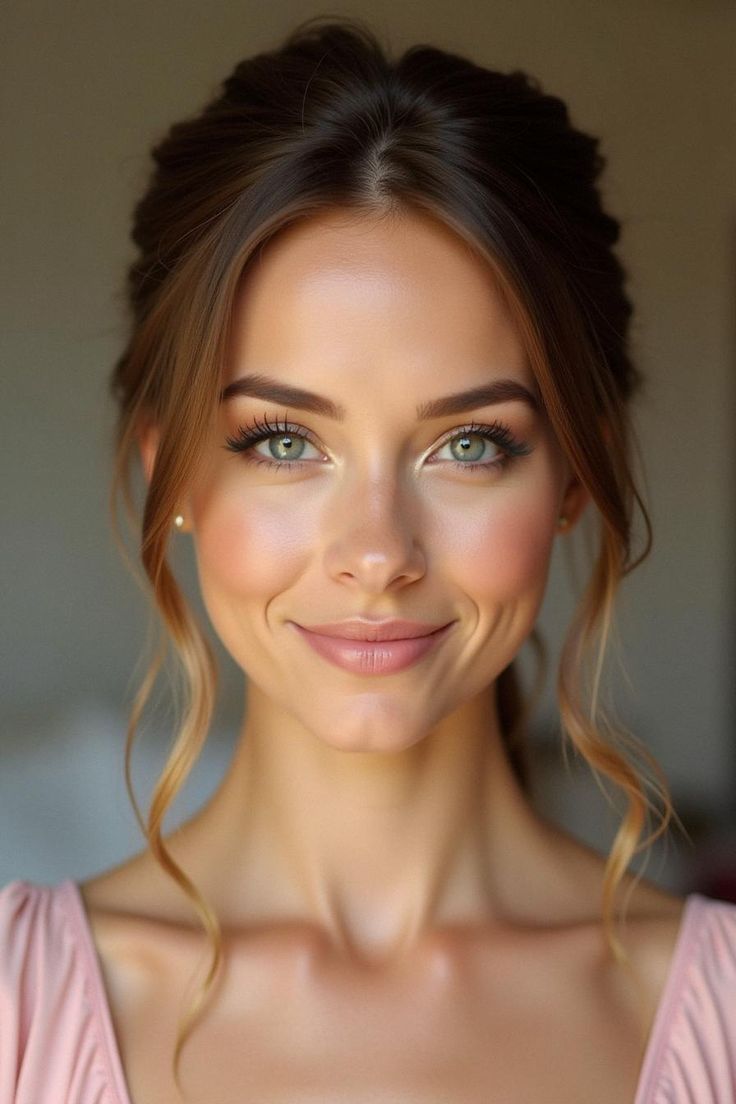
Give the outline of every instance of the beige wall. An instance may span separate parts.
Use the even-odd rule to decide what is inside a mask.
[[[2,447],[2,696],[0,718],[6,733],[87,700],[120,709],[146,627],[142,600],[120,566],[108,532],[107,495],[112,408],[106,397],[107,375],[121,344],[121,294],[131,205],[147,175],[147,148],[169,123],[204,103],[238,57],[273,44],[296,20],[324,9],[312,5],[152,0],[48,2],[17,0],[3,11],[3,204]],[[601,0],[403,3],[394,0],[329,9],[365,15],[399,47],[420,39],[458,50],[498,68],[523,67],[569,101],[574,121],[601,135],[609,166],[605,187],[613,211],[626,222],[621,254],[630,267],[636,303],[635,346],[649,382],[637,412],[655,532],[654,554],[624,586],[619,627],[632,690],[618,677],[617,700],[625,720],[658,754],[675,785],[725,803],[735,782],[733,674],[734,444],[734,312],[736,137],[736,7],[711,0]],[[544,620],[554,639],[569,608],[563,565],[555,564]],[[231,677],[224,687],[237,714],[237,680]]]

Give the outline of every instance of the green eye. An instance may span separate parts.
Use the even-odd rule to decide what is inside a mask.
[[[530,446],[516,440],[508,426],[502,423],[496,422],[489,425],[475,423],[453,432],[439,448],[450,447],[458,450],[451,462],[458,468],[468,470],[490,470],[504,468],[515,459],[529,454],[532,450]],[[491,442],[499,451],[495,458],[488,460],[481,460],[486,442]],[[456,459],[457,455],[466,459]]]
[[[272,424],[265,420],[261,423],[257,418],[252,425],[239,428],[235,436],[227,438],[225,447],[232,451],[245,453],[249,462],[261,464],[276,468],[289,468],[300,463],[303,450],[300,446],[305,443],[312,443],[308,435],[297,427],[293,427],[286,424]],[[264,440],[269,440],[269,449],[273,449],[270,442],[275,441],[272,459],[253,454],[254,446]]]
[[[489,425],[473,423],[452,432],[439,447],[440,450],[448,446],[458,450],[450,461],[457,469],[468,471],[490,471],[504,468],[517,458],[530,454],[533,448],[516,439],[507,425],[496,421]],[[252,424],[240,427],[235,435],[226,439],[226,449],[245,454],[247,461],[276,469],[287,469],[311,462],[302,459],[305,443],[318,448],[308,431],[298,426],[256,419]],[[254,446],[265,440],[269,441],[270,458],[254,454]],[[487,442],[491,442],[499,451],[491,460],[481,460]],[[431,459],[430,464],[439,462]]]
[[[479,461],[483,453],[485,439],[481,435],[477,434],[464,434],[458,438],[452,438],[449,444],[451,448],[453,441],[458,441],[459,455],[466,459],[473,461]],[[476,437],[476,442],[482,442],[479,455],[473,455],[473,446],[472,439]]]
[[[306,439],[296,434],[288,433],[271,434],[261,439],[268,441],[273,454],[273,459],[278,462],[290,461],[300,459],[304,444]]]

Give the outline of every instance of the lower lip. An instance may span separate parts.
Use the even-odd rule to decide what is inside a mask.
[[[321,656],[340,668],[357,674],[372,675],[391,674],[408,668],[423,658],[441,643],[448,633],[453,622],[427,636],[389,641],[373,641],[351,640],[318,634],[292,622],[306,642]]]

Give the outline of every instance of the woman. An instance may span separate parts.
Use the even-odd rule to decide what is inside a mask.
[[[680,898],[628,873],[654,789],[672,813],[665,782],[648,779],[623,751],[624,738],[598,709],[598,684],[616,584],[637,563],[631,535],[636,505],[649,525],[633,481],[627,404],[639,379],[626,351],[630,307],[614,246],[620,226],[600,205],[598,140],[571,127],[565,105],[522,73],[500,74],[434,48],[417,46],[393,61],[360,23],[315,19],[298,28],[279,49],[242,61],[204,112],[175,126],[155,150],[156,171],[134,217],[137,257],[128,280],[134,325],[112,382],[120,413],[115,484],[134,511],[128,471],[139,456],[147,482],[140,551],[153,597],[188,678],[181,724],[143,825],[149,845],[132,859],[81,884],[12,882],[1,892],[0,1102],[244,1102],[634,1102],[727,1101],[736,1063],[736,906],[695,894]],[[535,630],[554,540],[566,538],[587,510],[600,532],[591,578],[563,651],[557,685],[563,731],[592,767],[625,790],[629,809],[607,859],[539,817],[530,799],[523,731],[526,711],[513,661]],[[202,597],[214,631],[248,678],[241,739],[225,778],[201,812],[164,838],[162,820],[206,739],[217,684],[212,653],[167,564],[169,541],[194,541]],[[133,706],[127,751],[164,655],[158,654]]]

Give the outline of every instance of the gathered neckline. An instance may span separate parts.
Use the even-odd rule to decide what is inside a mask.
[[[697,920],[701,913],[700,907],[708,898],[695,891],[686,897],[666,978],[659,999],[647,1041],[633,1104],[649,1104],[649,1094],[656,1086],[669,1035],[669,1027],[678,1005],[692,946],[699,927]],[[57,886],[71,904],[76,927],[84,953],[97,1022],[101,1029],[102,1043],[112,1090],[117,1096],[116,1104],[133,1104],[122,1061],[100,959],[92,932],[91,924],[79,884],[72,879],[66,879]]]

